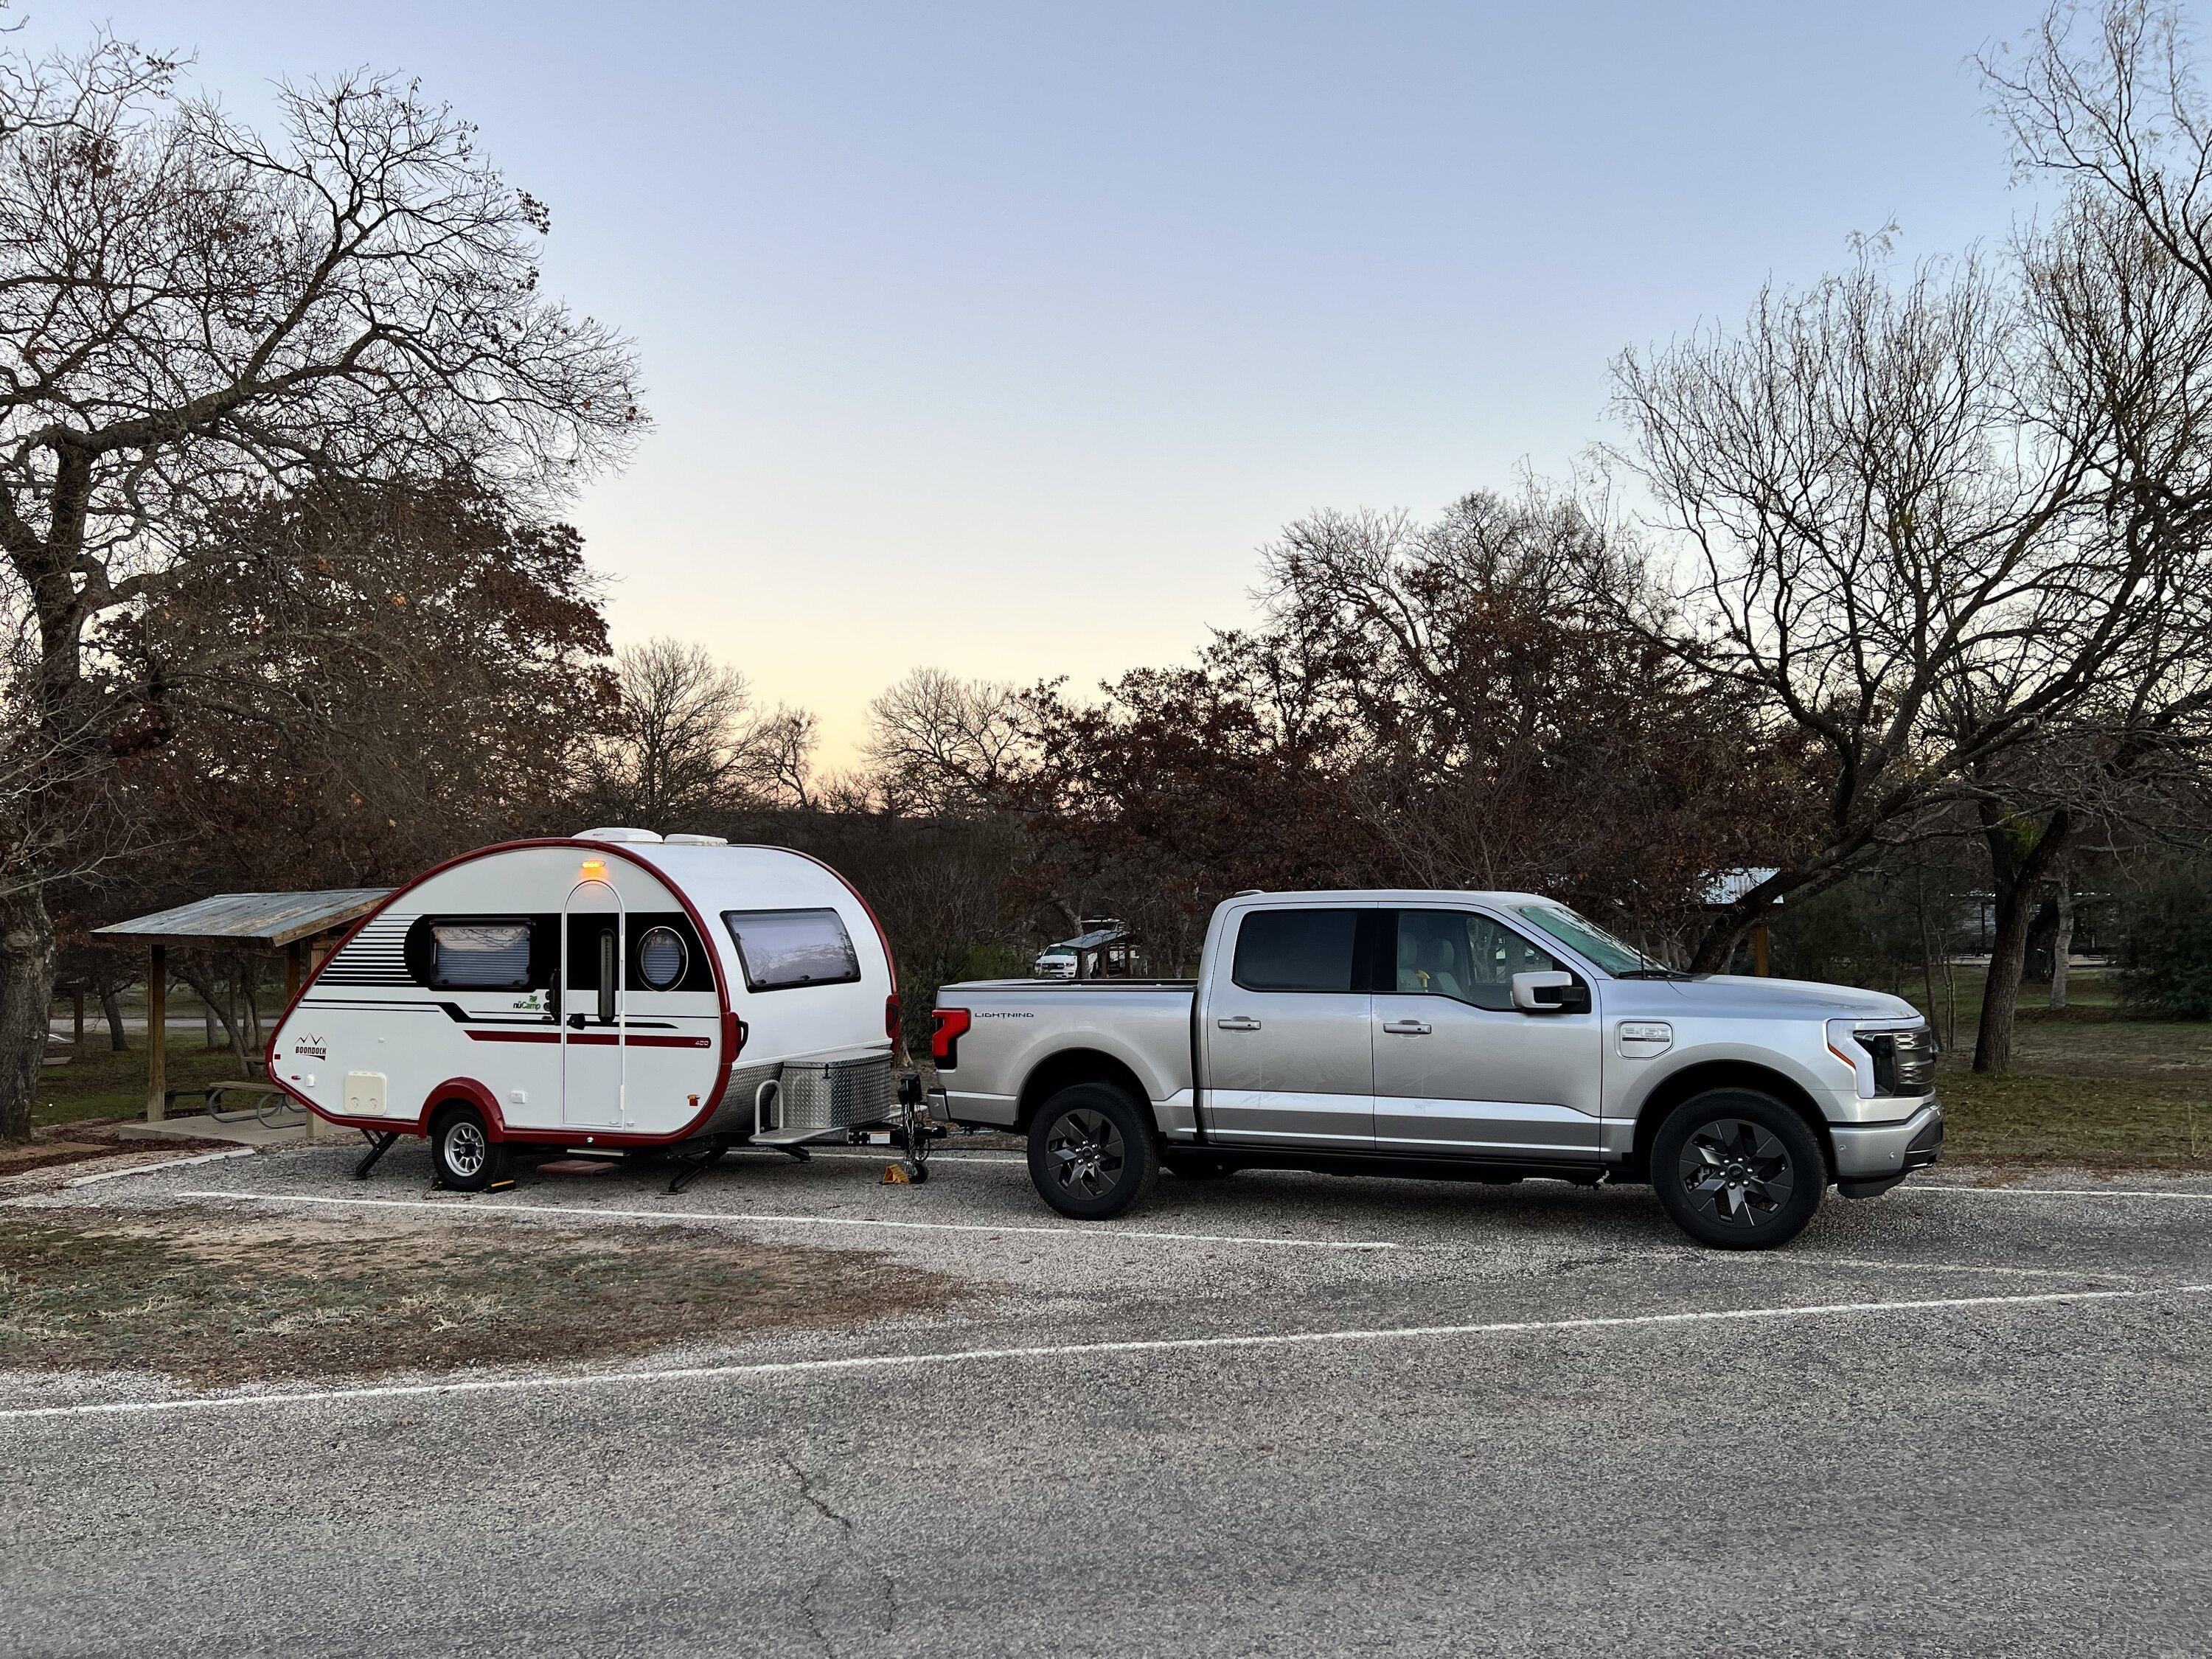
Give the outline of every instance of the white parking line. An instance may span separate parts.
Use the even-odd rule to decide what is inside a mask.
[[[1760,1256],[1747,1256],[1741,1253],[1723,1258],[1727,1261],[1762,1260],[1775,1266],[1814,1267],[1829,1266],[1878,1269],[1902,1274],[1916,1273],[1945,1273],[2089,1279],[2137,1280],[2138,1273],[2117,1269],[2063,1270],[1992,1264],[1906,1261],[1825,1255],[1811,1251],[1778,1251]],[[1698,1260],[1711,1259],[1717,1253],[1699,1252]]]
[[[63,1185],[71,1188],[189,1165],[255,1156],[255,1149],[248,1147],[163,1161],[87,1175],[67,1181]]]
[[[1990,1187],[1923,1182],[1899,1189],[1916,1195],[1933,1193],[2019,1198],[2117,1198],[2212,1202],[2212,1192],[2114,1189],[2040,1188],[2017,1187]]]
[[[1083,1227],[936,1222],[744,1212],[703,1212],[495,1202],[461,1198],[416,1200],[218,1190],[185,1190],[177,1197],[259,1202],[436,1210],[452,1216],[492,1213],[734,1224],[817,1226],[1079,1237],[1093,1243],[1127,1240],[1340,1250],[1396,1251],[1406,1247],[1389,1242],[1323,1240],[1279,1236],[1231,1236]]]
[[[559,1374],[410,1384],[0,1409],[0,1421],[293,1405],[440,1395],[584,1389],[696,1381],[722,1381],[984,1363],[1518,1334],[1602,1331],[1732,1322],[2125,1301],[2212,1293],[2212,1285],[2198,1284],[2139,1290],[2095,1290],[2012,1296],[1832,1304],[1407,1328],[1389,1328],[959,1350],[586,1374]]]

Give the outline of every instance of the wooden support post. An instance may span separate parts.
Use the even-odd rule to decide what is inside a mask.
[[[148,1095],[146,1121],[150,1123],[162,1121],[166,1114],[165,1052],[166,1048],[166,948],[158,944],[150,946],[147,984],[148,1060]]]
[[[1754,927],[1752,936],[1754,974],[1759,976],[1768,976],[1770,968],[1768,927],[1761,921]]]
[[[299,994],[304,978],[305,959],[305,945],[296,941],[285,950],[284,1005],[288,1011]]]

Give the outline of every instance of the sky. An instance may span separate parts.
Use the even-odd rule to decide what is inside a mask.
[[[269,109],[270,84],[365,66],[404,72],[479,125],[482,152],[552,210],[546,287],[636,340],[654,425],[626,471],[589,484],[570,514],[606,575],[617,644],[665,634],[702,642],[748,674],[762,700],[814,709],[831,766],[850,762],[872,696],[915,665],[1018,684],[1063,674],[1082,687],[1131,666],[1187,660],[1213,629],[1249,622],[1261,545],[1316,508],[1401,507],[1428,516],[1469,489],[1565,474],[1620,431],[1607,409],[1613,356],[1743,314],[1764,283],[1802,284],[1850,261],[1851,236],[1895,223],[1908,259],[2000,238],[2024,210],[1969,57],[2031,23],[2036,0],[1553,3],[708,5],[199,0],[17,1],[31,46],[76,45],[100,23],[145,46],[197,52],[193,78],[248,118]]]

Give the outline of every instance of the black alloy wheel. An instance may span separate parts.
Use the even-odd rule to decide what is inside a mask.
[[[1804,1118],[1782,1101],[1753,1090],[1727,1089],[1700,1095],[1675,1107],[1661,1127],[1650,1152],[1650,1176],[1656,1191],[1675,1223],[1698,1242],[1721,1249],[1768,1249],[1790,1242],[1810,1223],[1827,1182],[1827,1170],[1819,1140]]]
[[[1047,1203],[1063,1214],[1082,1219],[1105,1219],[1125,1212],[1148,1191],[1160,1168],[1157,1134],[1150,1113],[1111,1084],[1091,1083],[1072,1085],[1055,1093],[1038,1110],[1030,1129],[1028,1158],[1034,1184]]]

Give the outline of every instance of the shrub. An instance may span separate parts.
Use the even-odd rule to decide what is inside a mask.
[[[2126,909],[2124,937],[2119,952],[2123,989],[2130,1006],[2139,1012],[2179,1019],[2212,1018],[2212,869],[2198,868],[2174,872],[2148,885]]]

